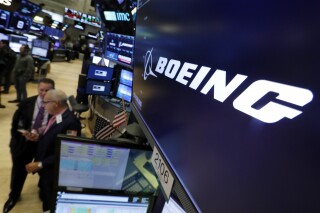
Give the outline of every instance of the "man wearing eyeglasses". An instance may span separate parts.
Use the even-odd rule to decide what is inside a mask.
[[[65,134],[77,136],[81,136],[81,124],[78,118],[69,109],[67,102],[67,95],[63,91],[59,90],[49,90],[43,99],[43,103],[46,110],[52,116],[42,134],[32,133],[28,133],[27,137],[30,137],[31,140],[38,140],[37,152],[36,157],[34,161],[26,165],[26,169],[29,173],[33,173],[38,172],[40,177],[39,184],[43,206],[43,211],[48,211],[52,207],[51,205],[54,181],[54,170],[55,152],[55,148],[56,136],[59,134]]]
[[[23,101],[19,104],[17,109],[13,116],[12,121],[10,148],[12,160],[12,168],[11,175],[10,190],[9,197],[4,206],[3,211],[5,213],[9,212],[12,209],[19,198],[25,181],[27,176],[27,172],[24,166],[34,159],[36,152],[36,148],[37,144],[31,140],[27,140],[23,132],[29,132],[27,131],[38,132],[42,132],[46,127],[49,116],[47,112],[43,111],[41,118],[38,122],[36,122],[38,115],[41,110],[42,103],[45,95],[48,91],[54,88],[55,83],[52,79],[44,78],[39,81],[38,88],[38,95],[30,97]]]

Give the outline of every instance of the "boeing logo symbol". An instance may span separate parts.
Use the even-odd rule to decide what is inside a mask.
[[[258,80],[253,82],[236,97],[233,102],[233,107],[238,110],[265,123],[274,123],[279,121],[284,118],[292,119],[301,114],[302,114],[302,111],[294,108],[300,108],[312,101],[313,95],[310,90],[267,80]],[[205,95],[213,88],[213,99],[214,99],[222,103],[246,80],[248,76],[236,74],[231,81],[227,84],[226,80],[227,72],[223,70],[216,69],[207,82],[203,82],[209,74],[211,69],[210,67],[203,66],[199,67],[198,65],[187,62],[182,63],[181,61],[160,56],[155,69],[153,73],[152,69],[152,49],[145,53],[144,70],[144,81],[150,75],[157,77],[154,72],[161,74],[177,82],[194,90],[198,90],[201,84],[205,83],[203,87],[199,89],[199,92]],[[268,94],[269,93],[274,93],[278,94],[272,102],[271,100],[259,109],[258,110],[252,106]],[[298,107],[292,108],[293,105]]]
[[[152,55],[153,47],[152,49],[147,51],[144,58],[144,80],[146,80],[149,75],[151,75],[155,77],[157,77],[152,70]]]

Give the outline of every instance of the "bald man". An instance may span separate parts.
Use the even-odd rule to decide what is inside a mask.
[[[54,182],[54,176],[55,148],[56,138],[58,134],[70,134],[77,136],[81,136],[81,124],[78,118],[69,110],[67,102],[67,95],[63,91],[59,90],[49,90],[46,94],[43,100],[43,103],[46,110],[52,116],[48,123],[47,127],[41,136],[36,133],[28,133],[27,137],[31,140],[38,141],[37,152],[36,157],[34,161],[26,165],[26,170],[30,173],[38,172],[40,177],[39,181],[40,193],[42,199],[43,205],[43,211],[48,211],[52,207],[51,203],[52,199],[53,188]]]

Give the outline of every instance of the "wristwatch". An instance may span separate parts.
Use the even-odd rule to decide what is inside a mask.
[[[39,168],[43,168],[42,162],[39,162],[38,165]]]

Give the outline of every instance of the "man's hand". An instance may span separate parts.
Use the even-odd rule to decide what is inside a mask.
[[[23,135],[28,141],[32,141],[34,142],[38,141],[39,137],[39,134],[36,132],[25,132],[27,133],[23,133]]]
[[[25,166],[25,167],[28,173],[34,173],[40,170],[41,168],[39,167],[39,163],[41,162],[32,162],[28,164]]]

